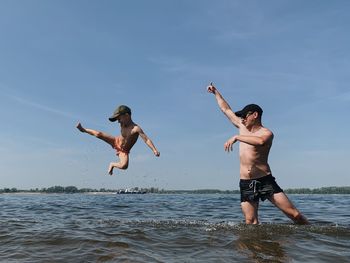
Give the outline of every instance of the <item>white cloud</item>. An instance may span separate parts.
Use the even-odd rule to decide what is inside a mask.
[[[10,95],[7,95],[9,98],[23,105],[29,106],[37,109],[41,110],[57,115],[68,118],[73,119],[78,119],[78,117],[70,113],[57,109],[47,106],[43,104],[38,103],[22,97]]]

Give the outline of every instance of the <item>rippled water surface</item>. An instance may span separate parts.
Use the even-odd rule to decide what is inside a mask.
[[[27,194],[9,195],[2,194],[0,198],[0,262],[7,262],[350,262],[350,195],[290,195],[289,197],[296,205],[311,221],[311,225],[305,226],[294,225],[279,211],[268,202],[261,203],[259,213],[261,224],[257,226],[247,226],[242,224],[243,218],[238,195],[219,194],[205,195],[162,195],[158,194],[130,195],[100,195],[72,194],[48,195],[44,194],[32,195]]]

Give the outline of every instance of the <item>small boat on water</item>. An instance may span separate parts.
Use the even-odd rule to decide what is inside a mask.
[[[148,192],[144,190],[128,189],[121,189],[117,191],[117,194],[145,194]]]

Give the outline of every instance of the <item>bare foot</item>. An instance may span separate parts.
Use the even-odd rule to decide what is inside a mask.
[[[82,132],[85,132],[85,130],[82,126],[80,122],[76,125],[76,127],[77,129]]]

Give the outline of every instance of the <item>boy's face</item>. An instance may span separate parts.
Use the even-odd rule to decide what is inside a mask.
[[[130,116],[127,112],[126,114],[119,115],[117,118],[118,123],[123,124],[127,122],[130,118]]]

